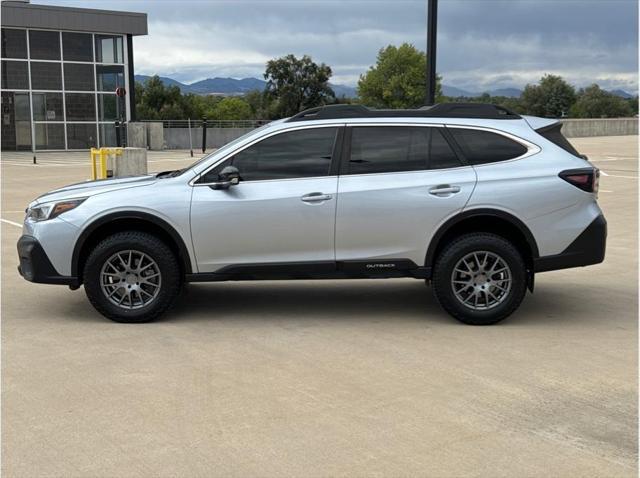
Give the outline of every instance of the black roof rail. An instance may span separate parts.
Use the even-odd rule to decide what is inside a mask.
[[[321,106],[305,110],[289,118],[286,122],[293,122],[313,120],[359,118],[409,117],[471,118],[476,119],[520,119],[521,116],[506,108],[498,105],[479,103],[442,103],[432,106],[424,107],[417,109],[374,109],[361,105],[354,105],[346,104]]]

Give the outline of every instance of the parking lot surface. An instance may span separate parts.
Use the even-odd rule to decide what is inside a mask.
[[[190,285],[172,310],[157,323],[134,325],[112,323],[93,311],[82,290],[28,283],[18,276],[16,247],[26,204],[42,192],[89,177],[88,153],[39,154],[38,165],[31,164],[31,155],[2,153],[2,468],[3,477],[78,476],[117,477],[406,476],[612,476],[637,477],[638,281],[637,231],[638,141],[637,136],[572,139],[573,143],[602,170],[600,202],[609,223],[607,259],[599,266],[538,274],[535,294],[528,294],[518,313],[492,328],[462,326],[438,308],[429,288],[417,280],[257,282]],[[187,151],[150,153],[150,171],[176,169],[191,162]]]

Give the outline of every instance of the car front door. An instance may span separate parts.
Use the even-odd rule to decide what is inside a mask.
[[[335,262],[334,234],[337,193],[337,160],[342,138],[342,129],[336,125],[323,127],[305,127],[273,134],[237,152],[201,176],[193,185],[191,216],[192,240],[200,273],[237,271],[242,270],[250,274],[254,267],[295,266],[291,263]],[[216,189],[210,184],[218,181],[220,173],[225,166],[234,166],[240,174],[240,182],[225,189]]]
[[[376,126],[353,126],[346,129],[345,152],[339,181],[336,226],[336,261],[367,261],[361,265],[368,268],[385,267],[412,268],[411,262],[423,267],[429,241],[440,224],[465,206],[477,181],[474,169],[461,163],[451,146],[445,127],[426,126],[380,125]]]

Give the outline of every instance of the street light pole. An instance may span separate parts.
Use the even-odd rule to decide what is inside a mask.
[[[438,0],[427,0],[427,49],[426,56],[427,54],[426,87],[426,106],[435,105],[436,83],[436,55],[437,33],[437,4]]]

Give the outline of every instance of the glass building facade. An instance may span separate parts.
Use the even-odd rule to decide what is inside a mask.
[[[115,95],[116,88],[123,87],[129,92],[126,35],[11,28],[3,27],[1,33],[2,150],[32,150],[32,141],[36,150],[87,149],[92,147],[115,146],[115,120],[131,118],[130,106],[126,98],[120,98]]]

